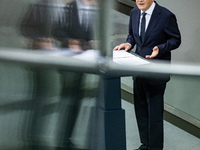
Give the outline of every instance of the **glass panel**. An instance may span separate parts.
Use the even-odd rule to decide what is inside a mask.
[[[13,56],[13,60],[21,54],[22,59],[30,57],[33,62],[41,64],[39,65],[33,65],[3,62],[1,58],[0,64],[1,68],[0,72],[1,76],[0,85],[0,112],[1,128],[0,132],[1,138],[0,145],[0,149],[28,150],[33,149],[37,150],[42,149],[46,150],[53,149],[92,149],[94,131],[97,93],[99,82],[99,76],[92,74],[82,73],[82,68],[78,66],[76,61],[85,61],[94,63],[93,70],[96,69],[96,64],[100,55],[98,45],[99,41],[95,24],[97,24],[98,17],[99,5],[96,0],[22,0],[18,1],[12,0],[2,0],[0,3],[0,49],[5,52],[10,51],[15,53],[9,56]],[[58,60],[62,60],[63,64],[70,63],[68,64],[73,72],[64,67],[51,66],[51,62],[41,62],[46,58],[55,62],[55,64],[59,64]],[[76,58],[69,63],[69,58]],[[91,67],[84,72],[90,72]],[[40,54],[31,58],[35,54]]]
[[[25,50],[36,50],[43,53],[59,56],[72,56],[79,55],[79,57],[84,59],[87,61],[95,61],[98,59],[92,59],[99,56],[98,45],[98,39],[96,31],[96,20],[98,20],[98,14],[99,8],[98,4],[96,0],[32,0],[28,1],[24,0],[17,2],[13,0],[7,1],[0,1],[2,8],[0,11],[0,16],[1,20],[0,27],[0,47],[9,48],[22,48]],[[84,56],[80,55],[84,53]]]
[[[71,148],[84,149],[90,150],[94,143],[93,139],[96,119],[96,105],[97,91],[99,83],[99,76],[95,75],[75,72],[71,72],[61,69],[23,65],[8,63],[0,63],[1,70],[0,71],[1,76],[0,85],[0,128],[1,126],[0,135],[1,140],[0,143],[0,149],[27,150],[33,149],[36,150],[41,149],[46,150],[63,148],[67,149]]]

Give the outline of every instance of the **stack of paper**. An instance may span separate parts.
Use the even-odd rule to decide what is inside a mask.
[[[149,62],[144,59],[141,58],[137,56],[125,51],[126,50],[121,50],[119,51],[113,51],[113,61],[116,63],[124,65],[140,65],[149,64]]]

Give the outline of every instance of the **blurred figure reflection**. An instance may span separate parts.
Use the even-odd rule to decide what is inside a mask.
[[[56,111],[57,107],[51,104],[59,101],[59,93],[60,95],[59,86],[60,88],[59,81],[59,75],[56,69],[52,69],[40,67],[36,67],[32,66],[30,69],[31,76],[33,79],[33,92],[30,113],[27,117],[25,124],[25,128],[27,129],[27,135],[24,139],[26,140],[28,149],[33,150],[46,150],[48,147],[48,141],[45,137],[45,131],[48,127],[48,122],[51,120],[47,116]],[[30,49],[40,51],[44,51],[57,50],[54,40],[51,35],[52,29],[53,24],[58,21],[58,17],[56,17],[55,10],[57,11],[57,4],[52,3],[56,1],[48,0],[38,0],[40,1],[35,1],[31,3],[27,13],[22,21],[21,28],[21,32],[23,36],[27,38],[25,47]]]
[[[30,7],[22,22],[21,27],[21,31],[22,35],[26,37],[28,40],[28,42],[26,46],[28,46],[28,48],[40,50],[54,50],[55,48],[55,44],[53,39],[51,35],[52,29],[53,24],[58,21],[58,16],[55,12],[57,11],[57,7],[53,1],[51,0],[38,0],[40,1],[35,1],[31,3]]]
[[[97,4],[96,0],[76,0],[69,3],[66,5],[65,10],[66,20],[62,20],[58,22],[60,23],[54,25],[53,35],[62,43],[62,47],[69,48],[73,49],[73,50],[81,52],[82,51],[95,48],[94,43],[95,39],[93,35],[93,28],[94,18],[96,14],[97,10]]]
[[[62,19],[55,23],[53,29],[53,34],[54,38],[61,42],[61,49],[69,49],[76,53],[81,53],[87,50],[94,48],[92,44],[94,40],[92,23],[92,19],[96,12],[97,8],[95,0],[76,0],[66,4],[63,15],[65,19],[61,18]],[[60,141],[58,150],[72,150],[79,149],[72,143],[71,138],[73,133],[75,124],[77,120],[78,113],[80,108],[81,100],[86,97],[85,92],[83,88],[83,83],[88,76],[91,77],[92,75],[81,73],[70,73],[63,70],[60,70],[62,82],[61,100],[59,110],[60,112],[57,126],[58,130],[58,134],[64,136],[58,136],[58,141]],[[92,120],[90,120],[90,126],[84,127],[83,122],[77,127],[86,131],[90,128],[91,129]],[[90,149],[90,143],[87,141],[92,142],[88,139],[92,138],[89,136],[85,136],[83,140],[88,142],[84,144],[88,145],[83,149]],[[83,12],[86,13],[87,20],[86,18],[84,21],[88,20],[87,23],[82,22],[83,18]],[[83,116],[83,121],[89,116]],[[93,90],[92,97],[96,96]]]
[[[77,118],[84,92],[83,83],[87,75],[83,73],[68,72],[65,70],[59,70],[47,68],[36,67],[32,67],[31,70],[33,72],[34,84],[34,92],[32,100],[32,111],[29,119],[28,134],[29,149],[35,150],[48,149],[48,145],[45,141],[45,131],[50,120],[46,120],[48,112],[58,112],[57,122],[55,124],[55,141],[57,150],[79,150],[73,144],[70,139],[72,135]],[[30,11],[23,21],[21,30],[23,35],[29,39],[27,46],[28,48],[40,51],[52,51],[67,50],[79,53],[92,48],[91,41],[93,40],[92,31],[91,19],[97,8],[95,0],[78,0],[74,1],[64,0],[41,0],[31,5]],[[54,99],[57,103],[53,108],[50,100]],[[86,13],[86,19],[83,19],[83,14]],[[87,23],[80,20],[88,21]]]

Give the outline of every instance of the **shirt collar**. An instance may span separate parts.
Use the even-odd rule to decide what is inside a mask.
[[[147,14],[152,15],[154,9],[156,4],[155,3],[154,1],[151,6],[146,12]],[[142,9],[141,11],[141,15],[143,13]]]

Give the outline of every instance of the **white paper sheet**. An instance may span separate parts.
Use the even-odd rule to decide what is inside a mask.
[[[149,62],[144,59],[141,58],[137,56],[125,51],[126,50],[121,50],[119,51],[113,51],[113,61],[116,63],[123,65],[140,65],[149,64]]]

